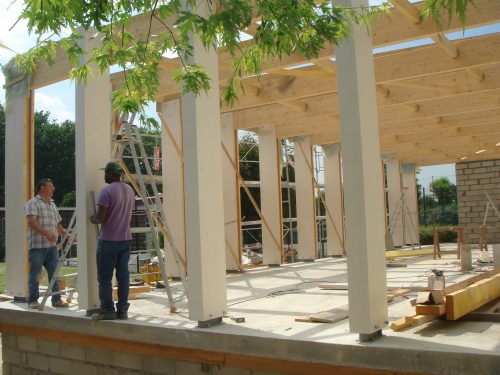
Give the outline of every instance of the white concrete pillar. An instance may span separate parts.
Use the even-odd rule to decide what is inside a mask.
[[[96,226],[89,221],[89,216],[95,212],[95,207],[90,192],[94,192],[96,202],[100,191],[105,185],[104,178],[104,173],[101,169],[110,158],[111,144],[111,129],[110,124],[112,116],[111,87],[109,74],[100,75],[95,67],[93,75],[88,77],[86,84],[77,84],[75,97],[76,103],[75,157],[76,163],[76,220],[78,260],[78,300],[79,308],[90,312],[99,308],[98,287],[96,265]],[[88,51],[99,43],[100,37],[92,37],[93,32],[86,32],[84,38],[80,41],[82,48]],[[90,53],[81,57],[82,65],[90,58]]]
[[[416,182],[416,164],[401,164],[402,180],[402,185],[405,192],[404,197],[404,207],[403,211],[404,225],[404,244],[416,244],[420,243],[419,236],[418,200]]]
[[[323,145],[324,154],[325,184],[325,201],[328,208],[326,217],[327,229],[327,251],[329,256],[338,256],[345,255],[344,246],[344,217],[343,194],[343,189],[341,171],[341,159],[340,144]]]
[[[223,188],[225,236],[226,264],[227,271],[236,271],[241,269],[241,237],[240,190],[239,183],[234,169],[234,165],[239,165],[239,160],[237,136],[237,132],[234,128],[233,123],[233,114],[230,112],[221,114],[221,125],[222,143],[228,151],[231,157],[232,161],[228,159],[224,152],[222,152]]]
[[[203,326],[221,321],[227,303],[225,263],[224,221],[220,114],[219,110],[218,59],[217,52],[212,48],[206,49],[197,36],[191,36],[193,49],[191,56],[185,57],[188,64],[195,63],[205,68],[211,78],[211,89],[200,94],[186,93],[182,95],[182,113],[184,156],[184,180],[186,207],[186,246],[188,269],[188,279],[189,313],[190,319],[198,321],[200,326]],[[215,4],[199,0],[195,9],[189,9],[202,16],[207,16],[210,12],[209,8]]]
[[[353,35],[349,38],[336,50],[337,74],[340,110],[341,135],[346,225],[346,246],[348,271],[350,331],[360,333],[360,340],[368,340],[373,335],[379,334],[387,319],[386,273],[385,260],[383,185],[380,158],[380,151],[371,38],[371,33],[363,27],[353,27]],[[341,0],[340,5],[351,7],[368,6],[368,0]]]
[[[387,198],[388,220],[387,224],[388,240],[387,247],[400,247],[404,245],[403,207],[403,202],[401,201],[402,185],[400,166],[399,161],[394,159],[383,160],[386,168],[387,190]]]
[[[316,221],[314,180],[311,170],[313,165],[312,150],[309,137],[305,137],[294,140],[295,156],[295,175],[296,197],[297,220],[298,242],[298,248],[297,252],[299,260],[312,260],[317,259]]]
[[[500,271],[500,244],[492,244],[493,259],[494,267],[495,270],[499,269]]]
[[[27,240],[27,220],[25,216],[23,207],[34,194],[34,132],[33,113],[34,105],[33,101],[34,93],[30,89],[27,81],[22,81],[6,89],[5,124],[5,210],[6,220],[5,224],[6,268],[6,293],[17,299],[22,300],[28,297],[28,274],[29,270]]]
[[[163,124],[161,133],[162,151],[162,164],[163,202],[163,207],[167,223],[171,233],[176,248],[182,258],[186,260],[185,233],[185,210],[183,170],[183,151],[181,113],[181,105],[179,99],[159,104],[158,109],[167,123],[168,129]],[[167,274],[177,278],[181,276],[181,272],[185,275],[184,269],[179,269],[175,261],[172,249],[168,241],[164,238],[164,248],[166,256],[166,264]],[[169,129],[173,139],[169,135],[168,131]]]
[[[283,261],[283,235],[281,186],[280,142],[276,135],[275,127],[271,125],[260,127],[258,132],[259,138],[259,165],[260,179],[261,211],[269,226],[269,228],[262,222],[262,230],[263,263],[269,265],[280,265]]]

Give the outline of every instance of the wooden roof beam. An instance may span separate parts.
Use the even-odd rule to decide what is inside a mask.
[[[419,24],[421,21],[420,10],[414,5],[410,3],[406,0],[390,0],[390,1],[394,6],[396,8],[405,16],[409,19],[415,24]]]
[[[480,82],[484,81],[485,77],[485,76],[484,72],[477,68],[468,68],[466,71],[473,76]]]
[[[373,37],[373,47],[380,47],[402,42],[424,38],[436,33],[435,25],[430,21],[408,27],[405,17],[396,8],[390,18],[384,17],[374,22],[371,28]],[[58,48],[55,59],[55,64],[50,67],[41,62],[32,78],[32,88],[35,89],[49,84],[67,79],[71,64],[62,50]],[[495,1],[483,0],[476,0],[477,9],[471,6],[468,16],[468,27],[475,27],[496,22],[500,17],[500,8]],[[138,38],[144,38],[149,28],[144,26],[149,25],[149,15],[138,15],[131,18],[128,29]],[[263,65],[264,70],[279,67],[298,65],[306,62],[305,57],[295,54],[288,57],[271,59],[268,63]],[[327,59],[333,56],[334,45],[327,45],[320,53],[320,59]],[[458,20],[454,19],[446,27],[448,32],[461,30],[462,26]],[[164,29],[163,25],[154,18],[150,33],[157,34]],[[229,55],[222,49],[220,53],[222,59],[229,60]],[[168,25],[175,23],[175,15],[165,21]],[[242,42],[240,46],[251,45],[253,41]],[[160,96],[165,96],[174,94],[162,92]],[[421,8],[421,3],[416,6]]]
[[[290,76],[306,78],[314,78],[325,79],[336,80],[335,76],[329,73],[325,73],[320,71],[314,71],[297,68],[298,69],[287,69],[279,68],[277,69],[267,69],[266,73],[278,75]]]
[[[453,58],[458,58],[459,56],[459,50],[445,35],[441,33],[437,33],[436,35],[432,36],[431,35],[432,40],[436,42],[443,50],[446,54]]]
[[[409,111],[405,105],[395,105],[379,107],[378,112],[380,123],[400,122],[414,119],[435,118],[441,116],[482,110],[500,107],[500,89],[483,92],[471,93],[425,101],[420,103],[417,112]],[[338,99],[337,95],[323,95],[303,101],[309,105],[307,113],[290,113],[287,109],[274,105],[268,105],[264,107],[256,109],[252,108],[234,112],[234,123],[236,128],[242,129],[261,126],[269,123],[286,125],[289,121],[296,120],[302,120],[307,121],[307,117],[311,116],[337,114],[338,112]]]
[[[415,24],[419,24],[421,21],[420,10],[414,5],[410,3],[406,0],[390,0],[396,8],[400,10],[402,14],[406,16],[409,19]],[[457,58],[459,54],[459,50],[449,40],[443,33],[438,33],[430,37],[434,40],[434,42],[438,43],[445,52],[450,56],[454,58]]]
[[[394,94],[381,101],[379,96],[379,103],[388,104],[396,104],[400,102],[410,102],[422,99],[425,100],[435,96],[435,91],[429,91],[432,86],[446,94],[454,94],[446,82],[436,83],[439,74],[449,74],[456,73],[450,79],[451,84],[458,85],[468,81],[463,78],[463,70],[472,67],[476,68],[480,67],[494,77],[499,77],[498,69],[489,68],[500,62],[500,35],[496,34],[459,41],[463,58],[450,60],[443,55],[439,47],[434,45],[414,48],[395,55],[377,55],[374,60],[376,80],[379,87],[410,86],[421,89],[414,99],[409,99],[407,94],[400,91],[401,95],[396,95],[397,89],[393,90]],[[285,96],[289,98],[302,98],[337,91],[335,76],[333,74],[331,82],[324,80],[314,80],[314,84],[306,78],[296,77],[293,83],[294,89],[283,93],[275,91],[269,94],[276,102]],[[239,102],[232,108],[222,107],[223,112],[241,109],[261,104],[250,98],[240,97]],[[264,76],[258,82],[266,82],[271,91],[273,77]],[[466,83],[456,93],[470,91]],[[425,84],[419,84],[416,80],[428,78]],[[394,69],[395,66],[404,66],[406,69]],[[476,81],[469,84],[479,87]],[[384,92],[383,88],[377,91]]]
[[[336,75],[336,64],[332,61],[329,59],[325,60],[317,60],[313,61],[314,65],[318,66],[319,67],[328,73],[334,75]]]

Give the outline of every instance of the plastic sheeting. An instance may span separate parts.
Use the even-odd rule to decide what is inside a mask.
[[[26,96],[29,94],[30,84],[30,78],[29,74],[25,74],[21,68],[17,65],[13,57],[2,69],[3,73],[5,77],[6,85],[6,100],[7,104],[10,96]]]

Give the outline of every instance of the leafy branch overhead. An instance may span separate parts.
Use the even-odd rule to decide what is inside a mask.
[[[119,66],[123,72],[123,85],[113,93],[114,106],[122,112],[142,112],[147,102],[154,100],[159,86],[159,72],[165,56],[175,54],[180,58],[179,68],[173,75],[174,80],[183,85],[183,91],[199,94],[210,90],[211,78],[202,66],[192,63],[193,38],[198,38],[207,49],[219,47],[228,52],[232,59],[232,71],[224,88],[223,100],[230,104],[237,100],[237,88],[242,77],[261,74],[261,66],[272,58],[280,59],[291,54],[299,54],[309,59],[315,59],[324,47],[330,43],[338,45],[350,34],[352,24],[363,24],[367,26],[373,17],[390,12],[390,6],[386,3],[376,7],[349,8],[336,5],[326,0],[205,0],[62,0],[24,0],[24,9],[19,18],[27,20],[28,30],[38,37],[36,46],[15,59],[26,72],[33,72],[40,60],[52,65],[60,48],[67,56],[73,67],[69,75],[73,80],[85,82],[91,72],[90,63],[94,63],[102,74],[111,66]],[[465,12],[471,0],[426,0],[422,14],[431,17],[441,24],[441,10],[445,8],[450,18],[456,13],[465,24]],[[99,46],[88,53],[80,45],[86,30],[99,42]],[[145,30],[132,31],[127,28],[135,14],[145,18]],[[250,27],[257,19],[257,26],[252,40],[243,41],[241,31]],[[209,5],[211,12],[206,18],[196,13],[196,3]]]

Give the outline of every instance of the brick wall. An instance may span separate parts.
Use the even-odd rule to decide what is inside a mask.
[[[483,222],[487,203],[487,199],[484,192],[487,191],[497,207],[500,211],[500,160],[488,160],[456,164],[457,193],[459,213],[459,221],[460,225],[465,227],[466,239],[469,243],[479,243],[479,239],[480,227]],[[489,243],[500,243],[500,220],[491,208],[490,208],[487,220]]]
[[[189,362],[122,352],[106,349],[50,341],[8,333],[2,333],[3,375],[48,375],[55,374],[90,375],[154,375],[159,374],[178,375],[274,375],[272,373],[222,366]]]

